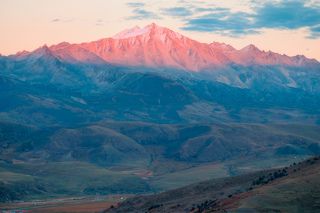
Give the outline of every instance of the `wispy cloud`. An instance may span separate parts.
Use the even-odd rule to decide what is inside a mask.
[[[97,19],[95,25],[98,26],[103,26],[104,25],[104,21],[101,19]]]
[[[230,8],[216,7],[209,5],[202,5],[196,4],[190,5],[190,2],[186,1],[180,1],[181,5],[182,6],[163,9],[161,10],[163,15],[180,18],[184,23],[182,29],[191,31],[212,32],[234,36],[239,36],[247,34],[253,34],[261,32],[264,29],[298,29],[305,28],[309,30],[310,34],[310,38],[320,37],[320,7],[319,2],[312,0],[278,0],[260,1],[252,0],[251,11],[247,12],[231,11]]]
[[[60,22],[64,22],[64,23],[68,22],[72,22],[74,20],[70,18],[71,19],[63,19],[59,18],[55,18],[50,21],[52,22],[57,22],[55,23]]]
[[[174,17],[183,17],[192,15],[193,13],[190,9],[183,7],[174,7],[172,8],[165,8],[161,9],[162,13],[162,14]]]
[[[142,7],[145,6],[145,3],[139,2],[130,2],[126,4],[128,5],[126,6],[134,8],[138,7]]]
[[[51,20],[51,22],[58,22],[62,21],[58,18],[54,18],[56,19]]]
[[[308,38],[313,39],[320,38],[320,24],[311,28],[311,33]]]
[[[126,18],[128,19],[131,20],[136,20],[153,19],[160,19],[160,18],[156,13],[151,11],[146,8],[146,4],[141,2],[130,2],[126,5],[131,8],[132,8],[132,14],[134,14]]]
[[[198,17],[189,19],[186,24],[182,29],[191,31],[210,32],[217,32],[221,34],[225,34],[233,36],[237,36],[245,34],[253,34],[259,32],[253,27],[254,23],[253,22],[252,15],[243,12],[235,13],[227,12],[223,10],[223,11],[212,12],[208,14]]]
[[[148,4],[140,2],[130,2],[126,5],[132,9],[132,14],[128,19],[144,20],[145,19],[159,19],[162,17],[168,17],[180,20],[184,25],[180,28],[188,31],[211,32],[236,37],[251,34],[261,33],[265,29],[287,29],[291,30],[302,29],[306,29],[310,32],[308,38],[316,38],[320,37],[320,4],[318,0],[247,0],[248,10],[243,11],[235,10],[230,8],[213,5],[213,2],[203,1],[179,0],[174,7],[156,8],[152,7]]]
[[[128,17],[127,19],[139,20],[150,19],[160,19],[160,17],[155,13],[142,8],[136,8],[132,11],[133,15]]]
[[[257,28],[262,27],[268,28],[289,29],[296,29],[304,27],[312,27],[320,24],[320,7],[313,7],[309,5],[307,6],[305,2],[300,0],[283,1],[284,0],[279,2],[273,3],[267,3],[261,6],[256,8],[255,13],[255,25]]]

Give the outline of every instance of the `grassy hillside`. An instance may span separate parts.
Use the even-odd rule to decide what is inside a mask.
[[[245,193],[235,197],[232,203],[226,205],[225,207],[231,212],[245,211],[248,209],[252,209],[259,212],[320,212],[320,170],[319,159],[315,158],[291,168],[291,173],[288,177],[280,179],[269,184],[267,184],[248,193]]]
[[[106,212],[226,212],[224,211],[233,212],[320,212],[320,157],[315,157],[297,164],[295,163],[280,169],[271,169],[233,177],[216,179],[196,184],[170,191],[154,195],[130,198],[122,203],[115,209],[110,209]]]
[[[259,170],[283,166],[292,162],[304,159],[312,155],[320,153],[319,138],[318,134],[320,127],[316,126],[279,124],[275,125],[249,124],[209,124],[205,123],[187,124],[160,124],[136,122],[115,122],[109,121],[96,123],[88,126],[68,127],[54,127],[41,129],[33,127],[1,122],[0,127],[0,138],[1,142],[0,151],[0,201],[5,202],[15,200],[28,200],[38,198],[57,197],[73,195],[78,196],[97,194],[128,193],[152,193],[173,189],[197,182],[211,179],[238,175]]]

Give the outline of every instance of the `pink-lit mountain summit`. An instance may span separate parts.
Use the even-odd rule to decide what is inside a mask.
[[[167,28],[158,26],[154,23],[143,28],[137,27],[121,32],[111,38],[107,38],[92,42],[77,44],[70,44],[65,42],[48,47],[44,46],[32,52],[21,52],[16,54],[15,57],[35,57],[40,54],[46,54],[69,62],[80,63],[107,63],[126,66],[139,66],[156,68],[160,67],[181,69],[193,71],[210,70],[210,69],[224,67],[233,64],[245,66],[256,65],[274,65],[297,66],[308,66],[317,65],[320,63],[313,59],[309,59],[304,56],[297,56],[291,57],[279,54],[269,51],[268,52],[262,51],[253,45],[249,45],[239,50],[238,50],[227,44],[214,42],[210,44],[203,43],[193,40]]]

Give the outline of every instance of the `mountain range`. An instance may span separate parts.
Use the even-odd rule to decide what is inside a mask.
[[[159,67],[181,69],[195,72],[200,71],[226,67],[233,65],[241,65],[245,66],[254,65],[274,65],[297,66],[319,66],[319,62],[314,59],[309,59],[301,55],[290,57],[285,55],[281,55],[270,51],[266,52],[260,50],[252,44],[238,50],[227,44],[214,42],[209,44],[198,42],[182,35],[167,28],[161,27],[153,23],[143,28],[136,27],[119,33],[113,37],[91,42],[78,44],[72,44],[65,42],[48,47],[44,46],[32,52],[28,52],[24,51],[12,56],[14,58],[24,59],[25,58],[36,58],[42,55],[47,55],[47,57],[55,57],[61,60],[74,63],[94,63],[92,64],[107,63],[125,66],[139,66],[155,68]]]
[[[261,50],[252,45],[238,50],[226,44],[216,42],[209,44],[198,42],[166,28],[152,24],[142,28],[136,27],[122,32],[110,38],[79,44],[60,43],[49,47],[45,45],[31,52],[23,51],[13,55],[0,57],[0,195],[1,201],[56,196],[119,193],[141,193],[167,190],[211,177],[232,176],[245,173],[246,169],[253,170],[278,166],[296,159],[303,159],[320,153],[319,125],[320,121],[320,62],[301,56],[291,57]],[[189,175],[195,172],[202,174],[193,178]]]

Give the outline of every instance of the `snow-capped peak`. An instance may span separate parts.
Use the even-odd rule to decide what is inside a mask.
[[[182,35],[171,30],[167,28],[156,25],[158,24],[153,23],[149,25],[148,25],[143,28],[141,28],[138,26],[136,26],[130,29],[125,30],[119,33],[112,37],[114,39],[125,39],[135,37],[142,35],[151,35],[151,34],[160,36],[161,37],[165,37],[163,36],[171,34],[170,35],[180,39],[183,37]]]
[[[144,28],[140,28],[139,26],[136,26],[130,29],[125,30],[119,33],[112,37],[114,39],[124,39],[137,36],[147,33],[148,29]]]

